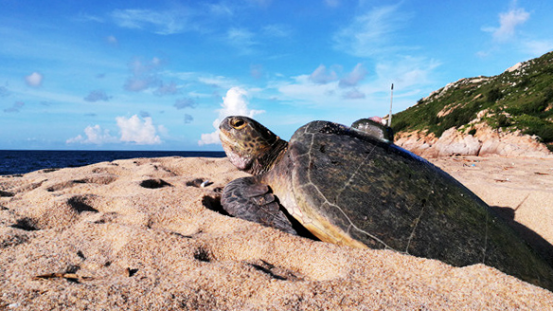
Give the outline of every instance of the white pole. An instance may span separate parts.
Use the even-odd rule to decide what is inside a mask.
[[[391,84],[391,93],[390,110],[388,120],[388,125],[386,126],[391,127],[392,115],[392,108],[393,94],[393,90],[394,84]]]

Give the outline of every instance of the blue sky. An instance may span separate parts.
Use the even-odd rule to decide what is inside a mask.
[[[287,140],[299,126],[316,119],[328,120],[349,124],[362,117],[383,116],[388,113],[390,86],[394,82],[394,112],[401,111],[440,87],[464,77],[498,74],[518,62],[534,58],[552,50],[553,9],[551,1],[347,1],[340,0],[294,1],[262,0],[210,1],[36,1],[0,0],[0,149],[181,150],[221,150],[215,127],[222,118],[232,113],[252,116]]]

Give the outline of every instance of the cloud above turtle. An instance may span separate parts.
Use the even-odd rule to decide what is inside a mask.
[[[219,133],[219,125],[224,118],[228,116],[235,115],[247,116],[252,118],[253,116],[266,112],[262,110],[254,110],[249,108],[248,96],[248,92],[244,89],[240,87],[233,87],[228,90],[225,97],[223,97],[223,101],[221,105],[221,109],[217,109],[218,117],[213,122],[212,124],[215,130],[214,132],[201,134],[201,138],[198,142],[199,145],[220,144]]]

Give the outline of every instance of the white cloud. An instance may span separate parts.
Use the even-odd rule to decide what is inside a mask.
[[[337,80],[337,74],[333,71],[329,71],[324,65],[320,65],[318,68],[317,67],[311,75],[310,73],[309,79],[313,82],[319,84],[326,84],[333,81]]]
[[[338,7],[340,5],[340,1],[338,0],[326,0],[324,1],[327,6],[332,7]]]
[[[106,42],[112,45],[117,45],[118,43],[118,41],[116,37],[112,35],[111,35],[107,37],[106,38]]]
[[[519,51],[527,56],[536,57],[552,50],[552,37],[542,38],[537,38],[537,33],[531,33],[519,30],[523,24],[527,22],[532,15],[523,8],[517,8],[515,0],[508,11],[500,13],[498,19],[499,27],[482,27],[481,30],[485,32],[491,33],[493,44],[488,50],[479,51],[475,54],[481,58],[493,56],[501,50]]]
[[[25,77],[25,80],[28,86],[35,87],[39,87],[42,83],[43,79],[43,75],[37,72],[33,72],[33,73]]]
[[[167,134],[167,129],[162,125],[158,126],[158,129],[154,126],[151,117],[144,117],[142,121],[137,115],[133,115],[131,118],[119,117],[116,118],[116,123],[120,130],[121,134],[120,138],[111,135],[108,129],[102,129],[100,125],[88,126],[84,130],[86,138],[81,135],[71,138],[66,141],[67,144],[73,144],[77,143],[82,144],[94,144],[98,145],[116,143],[121,142],[134,143],[138,145],[145,145],[160,144],[161,142],[160,138],[157,134],[158,131],[163,134]]]
[[[346,53],[359,57],[370,57],[387,52],[391,52],[399,48],[399,46],[394,46],[392,37],[395,32],[404,26],[410,16],[398,11],[398,5],[386,6],[374,8],[364,14],[356,16],[352,23],[336,32],[333,37],[335,44],[335,48]]]
[[[547,40],[525,40],[522,42],[520,47],[522,50],[524,52],[531,55],[541,55],[549,51],[552,51],[553,43],[551,39]]]
[[[219,110],[219,115],[222,119],[227,116],[234,115],[241,115],[245,116],[252,117],[257,114],[263,113],[265,111],[257,110],[253,110],[248,108],[249,103],[247,99],[248,95],[247,91],[240,87],[234,87],[229,89],[224,98],[223,97],[222,109]],[[217,125],[219,126],[219,122]]]
[[[397,90],[413,88],[419,86],[427,85],[433,82],[430,74],[438,67],[442,64],[438,61],[433,59],[428,59],[424,57],[413,57],[407,56],[395,60],[394,62],[381,62],[377,64],[375,69],[378,79],[382,83],[374,85],[385,90],[390,89],[390,84],[394,83]]]
[[[302,103],[308,106],[317,107],[331,107],[336,105],[340,102],[344,104],[344,99],[362,99],[366,97],[366,91],[361,91],[358,87],[360,83],[367,75],[367,71],[360,62],[355,66],[351,72],[345,74],[344,78],[340,78],[334,70],[327,69],[324,65],[320,65],[315,71],[308,75],[302,75],[293,77],[295,83],[286,82],[282,82],[272,86],[278,90],[284,96],[283,100],[289,100],[298,104]],[[339,72],[342,71],[341,66],[333,65]],[[352,88],[346,91],[340,90],[345,88]]]
[[[162,11],[158,11],[142,9],[126,9],[124,10],[116,10],[111,13],[111,17],[118,26],[131,29],[141,29],[148,28],[153,32],[162,35],[167,35],[181,33],[189,30],[194,27],[189,24],[187,11],[181,9],[177,9]]]
[[[336,93],[338,89],[338,81],[329,82],[324,84],[320,83],[314,83],[310,75],[302,75],[294,77],[295,83],[289,83],[289,82],[278,84],[275,86],[279,92],[284,95],[286,100],[291,100],[298,104],[307,104],[313,106],[335,105],[337,101]]]
[[[234,47],[242,54],[251,54],[253,51],[253,46],[257,44],[254,40],[254,33],[246,29],[242,28],[232,28],[228,30],[226,39],[229,44]]]
[[[211,13],[217,16],[233,16],[233,12],[232,8],[223,3],[220,3],[216,4],[207,4],[207,6],[210,12]]]
[[[292,103],[297,106],[301,105],[309,109],[315,109],[324,110],[338,107],[351,109],[352,111],[372,109],[376,113],[385,113],[383,102],[387,102],[388,93],[391,83],[395,84],[397,98],[406,95],[412,91],[417,93],[408,96],[417,96],[422,92],[418,89],[427,87],[435,82],[433,78],[433,72],[441,63],[437,61],[423,57],[395,57],[394,59],[386,62],[382,61],[378,62],[375,67],[371,69],[372,75],[368,76],[364,67],[360,64],[356,65],[352,71],[345,74],[344,78],[323,84],[314,83],[311,76],[307,74],[293,77],[293,81],[284,81],[274,82],[268,87],[277,90],[279,100],[286,103]],[[395,108],[401,106],[395,104]],[[384,110],[380,112],[376,109]]]
[[[496,28],[485,28],[482,30],[492,32],[493,38],[500,42],[504,42],[509,40],[514,37],[515,33],[516,26],[525,23],[531,15],[522,8],[512,8],[510,11],[499,14],[499,20],[500,26]]]
[[[108,17],[118,26],[123,28],[147,31],[161,35],[168,35],[179,34],[189,32],[195,32],[203,34],[212,33],[214,29],[213,22],[219,19],[228,22],[230,18],[234,17],[236,12],[244,10],[244,7],[228,1],[217,1],[217,3],[207,3],[207,1],[195,3],[193,2],[189,5],[178,3],[178,1],[171,1],[169,8],[161,9],[120,9],[112,11]]]
[[[248,101],[247,99],[248,95],[247,91],[239,87],[233,87],[227,91],[226,95],[223,99],[222,108],[218,110],[218,117],[213,121],[213,126],[216,130],[214,132],[207,134],[201,134],[201,138],[198,143],[199,145],[214,144],[220,144],[219,135],[219,124],[225,117],[233,115],[239,115],[253,117],[258,114],[265,112],[261,110],[253,110],[248,107]]]
[[[81,144],[93,144],[100,145],[110,143],[114,143],[119,140],[115,137],[110,135],[109,130],[105,129],[104,131],[99,125],[93,126],[87,126],[84,131],[86,136],[86,139],[81,135],[69,139],[65,142],[68,144],[80,143]]]
[[[227,38],[232,41],[238,42],[242,45],[247,44],[245,45],[249,45],[253,44],[252,38],[253,40],[254,35],[253,33],[246,29],[236,28],[232,28],[228,30],[227,34]]]
[[[476,51],[476,56],[480,58],[484,58],[489,56],[490,54],[490,52],[488,51],[478,51],[477,53]]]
[[[121,117],[116,118],[117,125],[120,129],[121,133],[121,138],[119,139],[123,142],[130,142],[135,143],[139,145],[143,145],[160,144],[161,142],[160,137],[157,135],[156,128],[153,124],[151,117],[145,117],[143,122],[137,115],[133,115],[133,116],[129,118]]]
[[[289,27],[288,27],[284,25],[273,24],[262,27],[262,31],[263,35],[267,37],[282,37],[280,38],[288,37],[291,35],[291,31]]]
[[[257,39],[258,37],[267,39],[272,38],[285,38],[291,35],[292,31],[289,26],[276,24],[269,24],[254,31],[244,28],[233,27],[228,30],[223,40],[229,45],[235,48],[239,54],[246,55],[252,54],[256,51],[255,47],[264,43]]]
[[[198,81],[204,84],[215,87],[220,88],[228,89],[233,87],[237,83],[235,80],[221,76],[200,76],[202,77],[198,77]]]
[[[104,23],[104,19],[100,17],[86,14],[82,13],[80,13],[74,20],[86,22],[91,22]]]
[[[159,95],[164,95],[166,91],[171,91],[172,84],[169,84],[169,88],[163,89],[164,85],[160,81],[156,73],[162,65],[162,61],[159,58],[155,57],[149,61],[143,61],[138,58],[129,63],[129,69],[131,72],[131,76],[126,81],[124,85],[125,90],[133,92],[139,92],[147,89],[151,87],[159,87],[158,91],[160,91]],[[177,91],[175,85],[175,92]]]
[[[219,130],[217,130],[211,133],[205,133],[201,134],[201,138],[198,142],[198,143],[200,146],[204,145],[213,144],[220,144],[219,134]]]
[[[358,63],[351,72],[347,74],[347,76],[341,79],[340,78],[339,86],[342,87],[352,87],[357,85],[360,81],[364,79],[368,72],[367,71],[363,66],[361,63]]]

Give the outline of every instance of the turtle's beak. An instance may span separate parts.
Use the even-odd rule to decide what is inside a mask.
[[[237,116],[226,117],[220,124],[219,127],[220,132],[219,135],[223,148],[229,159],[235,166],[241,170],[247,170],[251,165],[251,152],[244,144],[247,139],[245,131],[241,131],[248,125],[248,118]]]
[[[227,123],[225,119],[224,121],[222,121],[219,127],[219,137],[221,141],[224,148],[224,150],[226,146],[234,144],[234,141],[231,136],[231,129],[228,125],[228,121]]]

